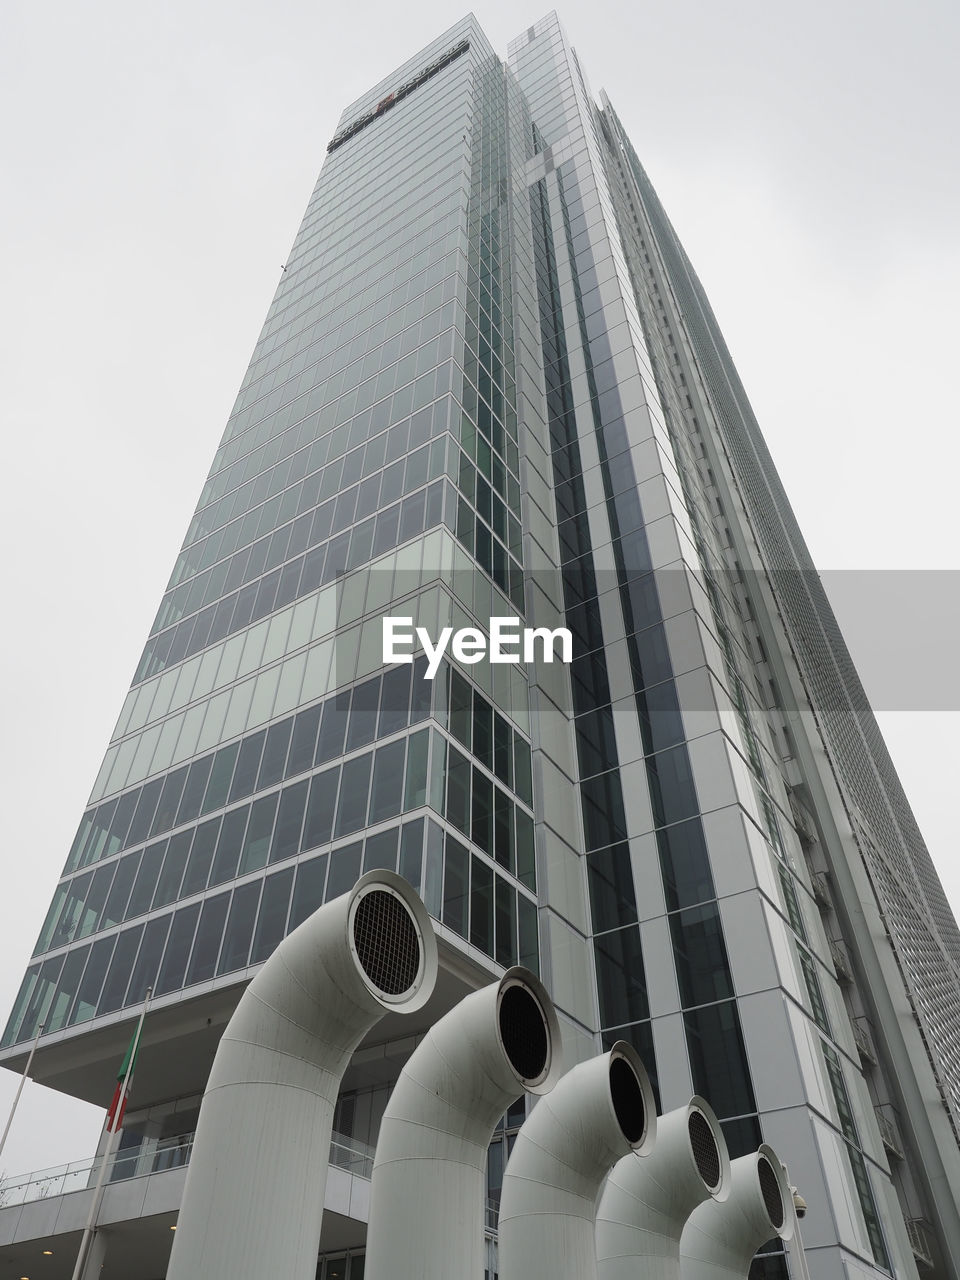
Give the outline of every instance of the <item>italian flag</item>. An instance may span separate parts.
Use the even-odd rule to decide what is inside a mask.
[[[117,1076],[117,1083],[107,1116],[106,1131],[117,1131],[121,1129],[139,1047],[139,1033],[140,1029],[139,1024],[130,1042]]]

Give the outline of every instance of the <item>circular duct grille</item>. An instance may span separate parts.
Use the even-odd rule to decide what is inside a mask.
[[[721,1178],[721,1158],[717,1143],[712,1130],[703,1114],[698,1111],[692,1111],[688,1120],[688,1132],[695,1163],[699,1174],[706,1185],[712,1189],[718,1186]]]
[[[778,1178],[771,1164],[763,1155],[758,1158],[758,1177],[765,1208],[772,1224],[778,1230],[784,1225],[784,1212],[783,1201]]]
[[[387,995],[399,995],[413,987],[421,965],[421,950],[418,932],[413,918],[401,899],[394,894],[381,889],[374,889],[362,897],[357,904],[353,922],[353,935],[357,956],[365,974],[376,988]]]
[[[524,985],[511,985],[503,991],[499,1005],[498,1016],[501,1041],[509,1062],[519,1077],[526,1081],[537,1081],[545,1074],[549,1059],[549,1043],[545,1018],[538,1002]]]
[[[617,1121],[624,1136],[630,1144],[637,1144],[643,1137],[646,1119],[643,1093],[640,1082],[628,1061],[620,1056],[611,1058],[609,1077],[611,1097]]]

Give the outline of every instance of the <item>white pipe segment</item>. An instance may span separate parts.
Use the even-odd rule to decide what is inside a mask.
[[[280,943],[245,991],[221,1039],[203,1100],[167,1275],[168,1280],[256,1280],[275,1275],[288,1280],[315,1280],[333,1116],[342,1076],[358,1043],[386,1012],[410,1013],[422,1007],[433,992],[438,966],[436,937],[425,909],[410,885],[392,872],[374,871],[362,877],[350,892],[322,907]]]
[[[539,1101],[519,1132],[504,1174],[499,1219],[499,1274],[502,1280],[584,1280],[596,1275],[595,1224],[597,1198],[608,1171],[626,1152],[631,1160],[652,1148],[657,1127],[654,1097],[648,1078],[635,1049],[620,1041],[607,1053],[578,1065],[563,1077],[549,1096]]]
[[[597,1214],[596,1244],[598,1280],[632,1280],[642,1273],[644,1280],[677,1280],[680,1275],[680,1239],[690,1213],[706,1200],[723,1199],[730,1191],[730,1162],[722,1130],[712,1110],[702,1098],[694,1096],[688,1104],[658,1118],[656,1144],[651,1154],[641,1160],[630,1154],[615,1164],[603,1192]]]
[[[796,1224],[792,1194],[779,1158],[769,1146],[762,1144],[758,1151],[734,1160],[731,1165],[731,1187],[729,1196],[722,1202],[708,1201],[693,1211],[682,1234],[680,1252],[682,1280],[746,1280],[752,1260],[758,1248],[776,1235],[785,1241],[792,1239]]]
[[[559,1073],[560,1029],[551,1000],[537,978],[525,968],[511,968],[500,981],[471,994],[433,1026],[403,1068],[382,1118],[373,1171],[366,1247],[365,1280],[482,1280],[484,1269],[484,1231],[487,1151],[499,1118],[524,1091],[542,1093],[552,1088]]]

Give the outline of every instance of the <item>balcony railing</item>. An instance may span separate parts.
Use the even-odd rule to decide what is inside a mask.
[[[840,940],[831,940],[830,945],[830,951],[839,981],[849,983],[853,982],[853,968],[845,944]]]
[[[905,1220],[908,1235],[914,1257],[918,1262],[931,1269],[934,1267],[934,1253],[931,1226],[924,1218],[911,1218]]]
[[[875,1066],[878,1060],[875,1046],[867,1019],[860,1017],[852,1019],[853,1036],[861,1058],[864,1062]]]
[[[888,1153],[902,1160],[904,1156],[902,1140],[900,1134],[897,1114],[894,1108],[888,1104],[875,1105],[877,1121],[882,1141]]]
[[[85,1160],[0,1180],[0,1209],[83,1190],[96,1184],[102,1157],[93,1156]],[[132,1148],[118,1152],[109,1173],[109,1182],[123,1181],[187,1165],[192,1152],[193,1134],[174,1144],[157,1147],[146,1153],[140,1148]],[[368,1180],[372,1175],[374,1148],[339,1133],[333,1133],[330,1148],[330,1164]]]
[[[811,881],[814,898],[821,907],[829,909],[832,904],[829,887],[829,881],[828,874],[823,870],[811,872]]]

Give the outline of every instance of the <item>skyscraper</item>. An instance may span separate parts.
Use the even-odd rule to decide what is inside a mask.
[[[811,1208],[804,1230],[812,1275],[913,1273],[915,1258],[944,1276],[958,1273],[960,1225],[951,1188],[960,1185],[960,939],[709,306],[610,102],[596,107],[559,23],[551,16],[516,39],[506,70],[472,18],[458,24],[344,111],[178,559],[3,1038],[3,1061],[16,1068],[42,1020],[37,1078],[103,1104],[146,988],[155,990],[119,1171],[156,1177],[185,1155],[216,1040],[252,970],[290,929],[370,867],[395,866],[418,886],[441,931],[445,982],[430,1014],[516,959],[540,969],[564,1018],[572,1060],[617,1037],[634,1041],[669,1109],[699,1090],[720,1114],[734,1155],[768,1139],[783,1153]],[[408,616],[431,633],[511,615],[573,633],[573,663],[503,666],[447,660],[439,672],[382,662],[382,618]],[[411,1034],[406,1027],[360,1050],[341,1099],[335,1160],[360,1168]],[[333,1186],[324,1254],[350,1249],[353,1280],[363,1245],[363,1178]],[[121,1221],[168,1229],[170,1176],[151,1202]],[[783,1275],[784,1257],[768,1252],[757,1274]],[[494,1201],[506,1136],[490,1157]]]

